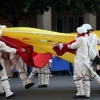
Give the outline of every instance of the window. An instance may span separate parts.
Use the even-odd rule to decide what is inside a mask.
[[[82,26],[83,22],[83,17],[78,17],[77,27],[78,25],[78,27]]]
[[[67,19],[67,32],[69,33],[73,32],[74,27],[73,26],[73,16],[68,16]]]
[[[56,23],[57,29],[56,28],[57,32],[63,32],[63,19],[62,14],[61,16],[57,16],[56,20],[57,18],[57,23],[56,21],[57,25]]]

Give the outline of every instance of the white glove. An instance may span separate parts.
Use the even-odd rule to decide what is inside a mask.
[[[60,50],[62,50],[63,46],[63,44],[61,43],[59,44],[58,45]]]
[[[22,52],[26,52],[27,51],[23,48],[22,47]]]
[[[69,49],[71,49],[71,45],[69,43],[68,48]]]

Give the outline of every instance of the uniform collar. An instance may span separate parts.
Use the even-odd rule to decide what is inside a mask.
[[[86,33],[84,33],[82,34],[79,35],[85,37]]]

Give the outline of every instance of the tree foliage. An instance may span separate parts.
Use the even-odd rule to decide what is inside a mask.
[[[100,13],[100,0],[53,0],[52,3],[52,9],[53,7],[56,11],[60,11],[64,10],[69,12],[73,14],[77,14],[77,13],[81,14],[88,13],[93,13],[91,14],[96,15]]]
[[[66,11],[71,13],[73,14],[77,14],[92,13],[94,15],[96,15],[100,13],[100,0],[0,0],[0,16],[1,16],[6,19],[11,23],[14,25],[12,26],[18,26],[18,23],[21,17],[23,16],[29,18],[36,16],[38,14],[42,14],[45,12],[43,11],[47,11],[51,8],[50,7],[54,9],[58,12]]]
[[[18,26],[18,23],[21,17],[24,16],[29,18],[32,17],[36,16],[38,14],[42,14],[45,12],[43,11],[48,11],[50,7],[49,4],[49,0],[0,0],[0,15],[4,18],[8,20],[9,22],[13,24],[13,26]]]

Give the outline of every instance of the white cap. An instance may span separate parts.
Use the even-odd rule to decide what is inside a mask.
[[[78,27],[77,30],[78,34],[82,34],[87,32],[86,28],[82,27]]]
[[[92,28],[90,24],[83,24],[82,27],[85,27],[87,30],[91,30]]]
[[[7,28],[6,25],[0,25],[0,28]]]
[[[2,34],[2,30],[0,30],[0,38]]]

